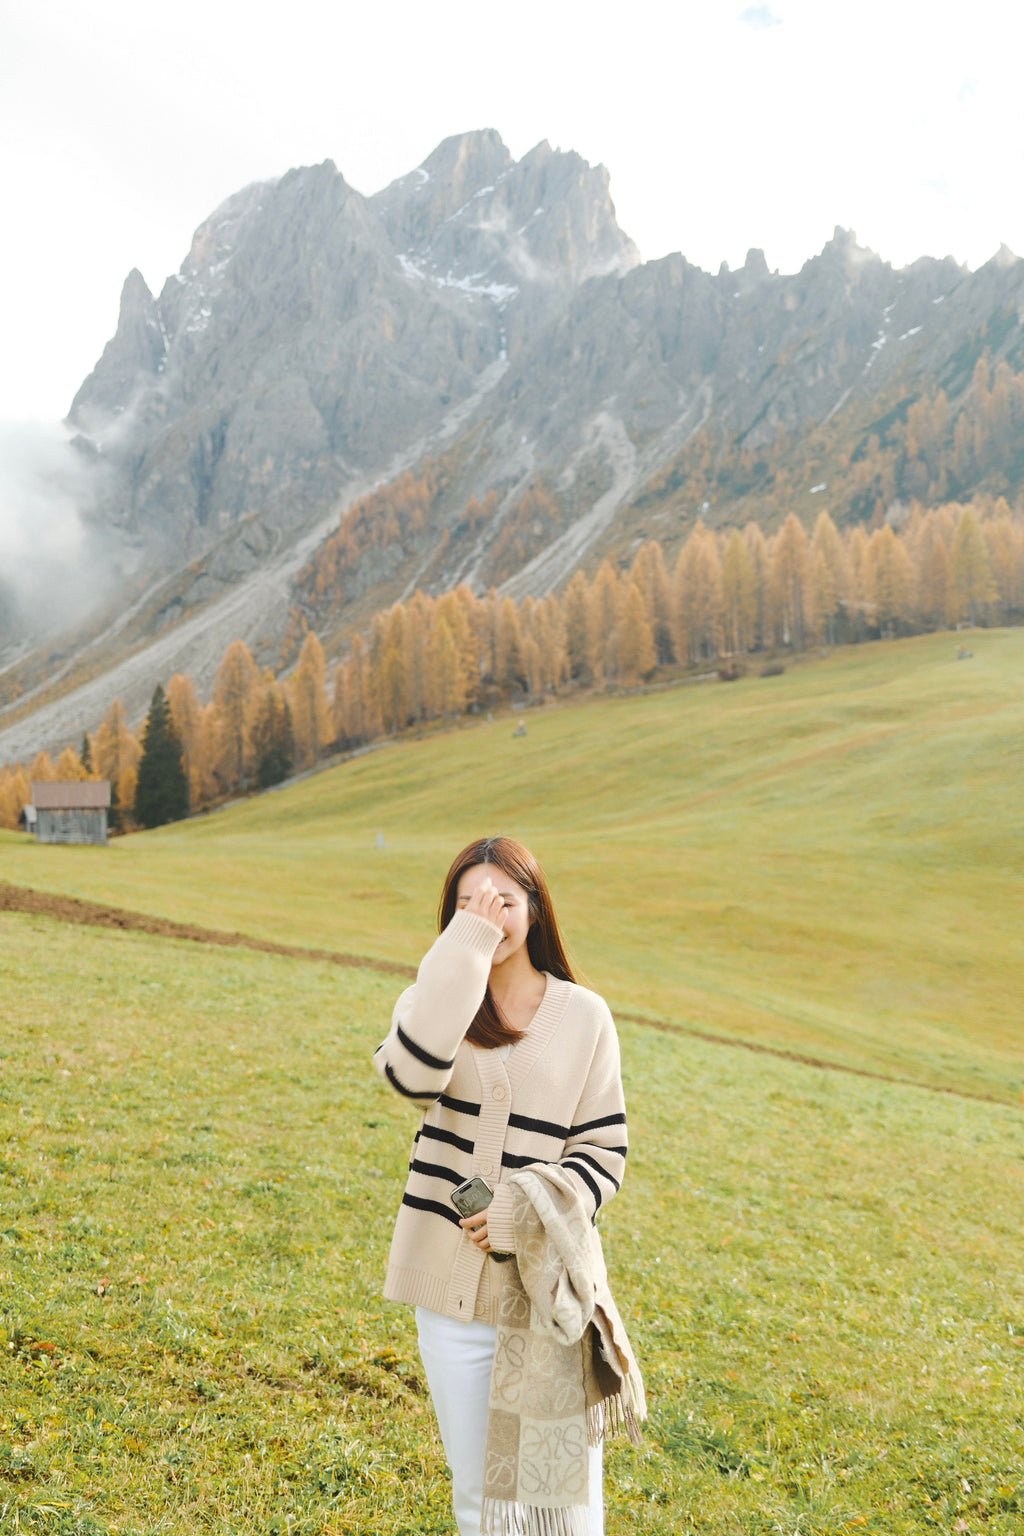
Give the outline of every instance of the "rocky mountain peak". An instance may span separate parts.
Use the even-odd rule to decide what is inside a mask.
[[[483,188],[492,187],[513,163],[511,154],[495,130],[487,129],[447,137],[417,169],[393,182],[369,201],[383,223],[397,251],[410,252],[422,247],[436,229],[456,214]]]
[[[1021,259],[1004,241],[996,253],[991,259],[991,263],[998,269],[1004,270],[1015,267]]]
[[[812,262],[841,270],[851,275],[861,268],[887,265],[878,254],[869,248],[859,245],[855,231],[836,226],[831,240],[827,242],[819,256],[812,258]]]
[[[116,333],[107,344],[95,369],[76,394],[69,411],[68,422],[89,433],[120,415],[143,382],[154,377],[162,367],[166,351],[166,342],[158,306],[141,272],[133,267],[123,284]]]
[[[496,129],[483,129],[449,136],[430,154],[419,169],[450,187],[454,197],[470,195],[480,186],[495,179],[513,163],[511,154]]]
[[[123,632],[126,677],[104,687],[142,712],[156,678],[182,666],[208,685],[225,644],[242,633],[259,651],[261,663],[278,665],[299,608],[329,636],[401,594],[467,582],[540,596],[582,563],[651,535],[673,541],[696,514],[715,524],[816,513],[874,435],[887,453],[912,400],[942,388],[953,411],[982,355],[1024,372],[1024,264],[1004,248],[978,272],[926,258],[898,272],[842,228],[798,274],[769,273],[763,252],[752,248],[738,272],[706,273],[676,254],[643,265],[616,220],[607,171],[542,140],[516,163],[493,129],[448,138],[413,172],[365,199],[329,160],[241,190],[198,227],[185,260],[155,299],[138,271],[125,280],[116,332],[71,406],[81,445],[98,469],[95,525],[138,574],[134,627]],[[833,515],[869,518],[887,490],[850,481]],[[826,434],[835,465],[809,471],[800,439],[810,421]],[[343,541],[326,544],[314,587],[299,575],[343,508]],[[1003,488],[982,471],[950,492]],[[159,654],[130,653],[144,635],[158,636]],[[1009,495],[1021,481],[1015,459],[1003,477]],[[915,469],[892,461],[913,496]]]

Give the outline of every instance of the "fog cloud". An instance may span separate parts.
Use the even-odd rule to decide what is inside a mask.
[[[70,434],[58,423],[0,422],[0,642],[35,640],[57,633],[78,621],[105,596],[109,583],[98,540],[84,519],[99,489],[99,472],[71,445]]]

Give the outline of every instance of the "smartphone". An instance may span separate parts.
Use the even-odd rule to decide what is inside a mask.
[[[493,1200],[493,1191],[483,1178],[474,1176],[454,1188],[450,1195],[450,1200],[463,1219],[484,1210]]]
[[[449,1198],[462,1217],[473,1215],[485,1209],[493,1200],[493,1191],[483,1178],[475,1175],[452,1190]],[[504,1262],[514,1256],[510,1254],[499,1254],[492,1251],[490,1255],[496,1262]]]

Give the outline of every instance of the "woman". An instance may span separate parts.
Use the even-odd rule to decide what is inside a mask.
[[[375,1054],[375,1064],[396,1091],[425,1110],[413,1147],[409,1178],[396,1223],[384,1291],[386,1297],[415,1304],[420,1350],[453,1480],[453,1506],[460,1536],[479,1536],[489,1393],[499,1299],[507,1267],[491,1258],[515,1252],[515,1188],[506,1181],[519,1170],[552,1164],[562,1192],[585,1212],[588,1231],[600,1207],[618,1191],[626,1154],[626,1127],[617,1038],[609,1010],[600,997],[576,984],[564,950],[546,882],[533,854],[512,838],[496,837],[473,842],[456,857],[445,880],[439,908],[439,937],[420,963],[416,983],[399,997],[389,1035]],[[474,1174],[486,1181],[494,1195],[486,1209],[460,1219],[450,1200],[452,1190]],[[589,1450],[589,1514],[591,1536],[602,1536],[601,1453],[598,1445]]]

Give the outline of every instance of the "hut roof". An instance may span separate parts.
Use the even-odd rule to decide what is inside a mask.
[[[96,809],[110,807],[110,784],[107,779],[99,780],[55,781],[32,781],[32,801],[36,809]]]

